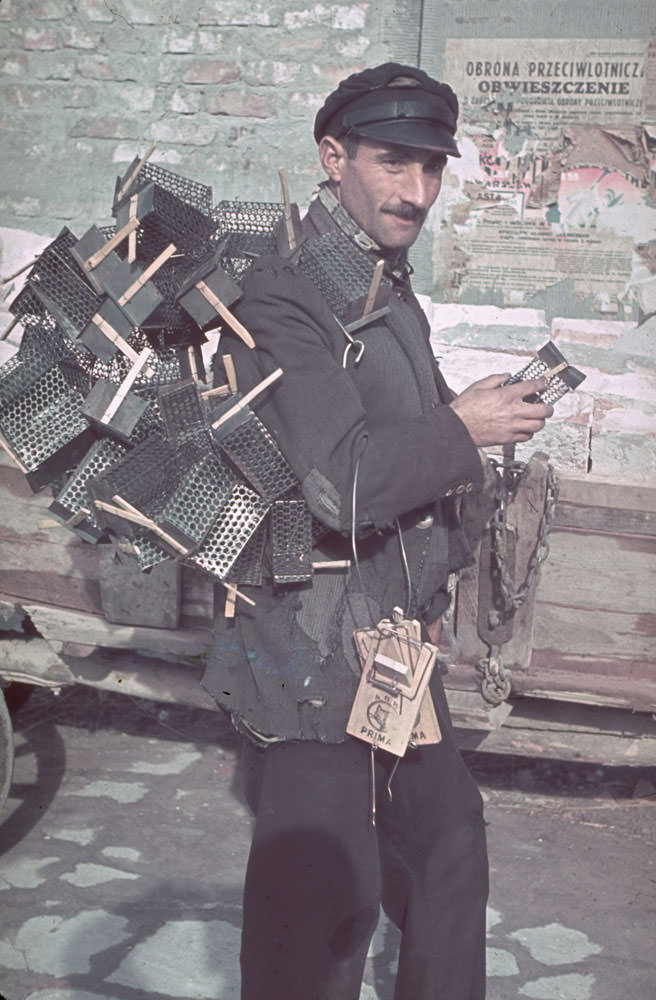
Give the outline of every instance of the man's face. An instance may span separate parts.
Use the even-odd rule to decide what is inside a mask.
[[[384,249],[398,249],[410,247],[417,238],[429,210],[439,194],[446,156],[443,153],[361,139],[355,157],[351,159],[347,155],[333,156],[332,161],[321,158],[332,182],[334,190],[341,203],[365,232]],[[340,142],[330,139],[336,150],[343,149]]]

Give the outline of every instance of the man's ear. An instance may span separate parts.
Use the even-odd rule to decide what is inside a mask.
[[[331,183],[335,184],[339,184],[341,180],[344,161],[346,160],[347,156],[344,146],[336,139],[330,136],[324,136],[321,140],[319,146],[319,155],[321,164]]]

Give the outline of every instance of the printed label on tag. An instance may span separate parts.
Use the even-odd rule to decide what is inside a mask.
[[[359,630],[354,633],[354,639],[363,664],[362,674],[347,726],[347,732],[355,737],[398,756],[403,756],[409,743],[419,745],[441,741],[441,735],[430,693],[427,688],[438,650],[430,644],[420,642],[420,623],[407,620],[397,622],[382,621],[377,629]]]

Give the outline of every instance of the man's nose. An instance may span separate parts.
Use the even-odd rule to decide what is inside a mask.
[[[402,187],[400,194],[402,199],[418,208],[426,209],[430,207],[440,191],[440,179],[432,174],[427,174],[422,164],[416,164],[409,164],[404,174]]]

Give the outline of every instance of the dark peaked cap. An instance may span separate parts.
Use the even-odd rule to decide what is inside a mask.
[[[352,75],[340,83],[338,87],[326,100],[315,119],[314,136],[318,143],[325,134],[339,139],[348,133],[375,140],[441,151],[454,156],[460,155],[454,139],[457,124],[458,104],[456,95],[448,85],[434,80],[418,68],[391,62]]]

